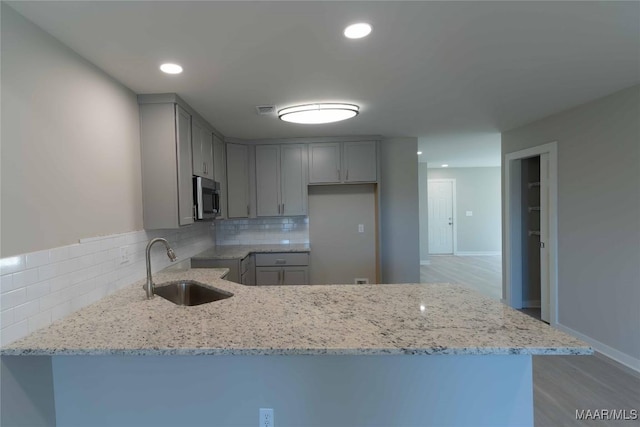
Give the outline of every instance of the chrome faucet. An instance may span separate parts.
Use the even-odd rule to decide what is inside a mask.
[[[155,238],[150,241],[146,247],[146,266],[147,278],[145,287],[147,299],[152,298],[154,294],[154,284],[152,280],[151,266],[150,257],[150,251],[152,246],[157,242],[162,242],[166,249],[167,255],[172,262],[176,261],[177,258],[174,252],[169,245],[166,239],[162,238]]]

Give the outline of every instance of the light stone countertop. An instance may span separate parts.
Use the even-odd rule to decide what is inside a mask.
[[[157,273],[153,278],[156,284],[181,279],[191,279],[235,294],[230,298],[194,307],[177,306],[159,296],[146,300],[142,280],[1,349],[3,355],[388,355],[591,354],[592,350],[587,344],[528,316],[461,286],[446,284],[360,285],[273,286],[258,287],[240,285],[220,278],[227,269],[189,269]]]
[[[252,253],[306,252],[310,252],[310,246],[307,244],[274,244],[268,245],[219,245],[191,257],[193,259],[234,259],[243,258]]]

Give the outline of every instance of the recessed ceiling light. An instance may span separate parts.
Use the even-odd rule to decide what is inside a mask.
[[[160,66],[160,70],[168,74],[178,74],[182,73],[183,69],[180,65],[172,63],[165,63]]]
[[[448,164],[442,164],[441,167],[445,168],[449,166]]]
[[[372,29],[371,25],[364,23],[356,23],[349,26],[345,28],[344,33],[345,37],[352,39],[357,39],[365,37],[371,33]]]
[[[417,154],[418,155],[422,155],[422,151],[418,151]]]
[[[307,124],[319,124],[335,122],[345,120],[356,116],[359,112],[359,106],[351,104],[329,103],[320,103],[316,104],[311,104],[288,107],[278,111],[278,115],[281,120],[294,123]]]

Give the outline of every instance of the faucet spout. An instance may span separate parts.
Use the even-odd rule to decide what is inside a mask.
[[[145,288],[147,299],[151,299],[154,294],[154,284],[152,280],[151,266],[150,257],[150,252],[153,245],[158,242],[162,242],[165,246],[167,255],[172,262],[176,261],[177,257],[172,249],[169,245],[166,239],[162,238],[154,238],[147,244],[146,249],[146,269],[147,277],[146,281]]]

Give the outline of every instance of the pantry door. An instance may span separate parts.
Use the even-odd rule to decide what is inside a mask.
[[[433,180],[428,180],[428,228],[429,254],[435,255],[454,254],[454,218],[455,180],[451,179],[435,179]]]

